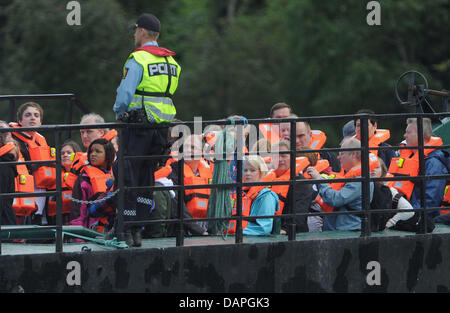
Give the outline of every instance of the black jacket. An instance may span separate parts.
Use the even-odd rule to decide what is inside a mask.
[[[15,193],[15,184],[14,180],[17,175],[16,165],[5,165],[1,162],[15,162],[14,156],[10,154],[7,154],[0,157],[0,193]],[[0,208],[1,212],[0,217],[1,225],[16,225],[16,218],[14,210],[12,206],[13,198],[8,199],[0,199]]]
[[[296,182],[295,185],[293,197],[291,198],[291,186],[289,189],[285,205],[283,209],[283,214],[291,213],[291,203],[293,202],[294,210],[292,213],[308,213],[312,201],[317,193],[313,192],[312,184],[307,184]],[[307,232],[309,231],[307,223],[307,216],[295,216],[296,232]],[[285,218],[284,217],[281,228],[287,231],[288,226],[286,225],[290,224],[289,219]],[[306,178],[300,173],[296,178],[296,180],[306,180]]]

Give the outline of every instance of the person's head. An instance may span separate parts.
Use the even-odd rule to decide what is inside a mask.
[[[299,157],[304,157],[308,158],[308,160],[311,166],[315,166],[317,164],[318,158],[318,154],[314,152],[297,152],[296,156]],[[300,147],[296,149],[299,150],[308,150],[311,148],[307,147]]]
[[[281,139],[290,140],[290,131],[291,123],[289,122],[284,122],[286,123],[273,124],[274,128],[279,127],[279,135]],[[291,113],[290,115],[285,118],[295,118],[299,117],[294,113]]]
[[[230,115],[232,116],[228,116],[227,119],[230,119],[236,121],[245,120],[247,119],[243,116],[239,115]],[[249,125],[247,125],[243,127],[243,134],[245,138],[248,136],[250,129],[251,126]],[[241,125],[243,124],[238,124]],[[237,129],[236,130],[237,132]]]
[[[88,148],[91,143],[96,139],[100,138],[105,135],[108,131],[108,129],[104,129],[97,128],[93,129],[80,129],[81,139],[84,147]],[[80,124],[84,125],[91,124],[101,124],[105,123],[105,121],[103,117],[98,114],[94,113],[90,113],[82,116],[80,123]]]
[[[275,168],[278,172],[283,172],[289,169],[290,167],[290,153],[276,153],[278,152],[285,151],[289,151],[290,149],[290,142],[287,140],[282,139],[272,147],[272,161]]]
[[[337,157],[340,162],[341,166],[344,170],[347,170],[351,168],[361,162],[361,152],[360,150],[357,150],[353,151],[340,151],[338,157]],[[361,148],[361,144],[360,141],[352,137],[348,137],[343,140],[341,144],[341,148]]]
[[[388,169],[387,171],[387,167],[382,159],[378,157],[378,166],[370,172],[371,177],[379,178],[384,177],[386,176]]]
[[[2,120],[0,120],[0,128],[8,128],[10,127],[8,123]],[[12,137],[11,132],[8,132],[4,133],[7,138],[12,139]]]
[[[270,117],[273,118],[287,118],[292,112],[291,106],[283,102],[281,102],[273,105],[270,111]]]
[[[140,47],[145,43],[149,41],[157,41],[160,31],[161,26],[158,18],[152,14],[145,13],[140,16],[135,24],[129,27],[129,29],[133,29],[135,30],[134,34],[135,42],[136,47]]]
[[[418,144],[417,118],[408,118],[407,121],[407,125],[404,137],[406,141],[406,145],[409,146],[417,146]],[[423,137],[424,143],[428,142],[433,135],[431,119],[427,118],[423,118]]]
[[[264,138],[263,138],[261,139],[260,139],[251,147],[250,152],[266,153],[271,151],[271,142],[268,140]]]
[[[347,122],[343,127],[342,131],[343,135],[343,137],[351,137],[355,135],[355,121],[352,120],[352,121]]]
[[[375,118],[370,118],[368,121],[368,135],[369,139],[373,137],[374,136],[377,129],[377,122]],[[361,134],[360,129],[361,123],[360,119],[355,119],[354,121],[356,138],[361,141]],[[371,110],[367,109],[361,109],[355,114],[375,114],[375,112]]]
[[[78,152],[82,151],[81,150],[80,146],[74,141],[69,139],[64,142],[61,147],[61,161],[63,165],[70,165],[72,162],[72,154]]]
[[[308,122],[297,122],[296,125],[296,148],[298,149],[301,147],[309,147],[311,143],[312,137],[311,127],[310,126]]]
[[[88,156],[88,160],[90,164],[94,166],[101,167],[107,170],[110,170],[115,157],[115,151],[112,143],[105,139],[101,138],[93,141],[90,145],[87,152]]]
[[[203,140],[201,135],[197,135],[193,134],[194,135],[190,135],[184,140],[183,145],[183,154],[186,161],[189,162],[189,160],[200,160],[203,150]]]
[[[268,170],[267,166],[265,162],[262,157],[255,155],[250,155],[245,158],[244,163],[244,171],[243,182],[258,182],[267,174]]]
[[[42,125],[43,115],[43,110],[41,106],[37,103],[33,102],[26,102],[19,106],[17,113],[17,121],[20,126],[25,127],[38,127]]]

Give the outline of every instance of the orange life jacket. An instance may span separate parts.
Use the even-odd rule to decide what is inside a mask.
[[[418,175],[419,171],[419,154],[415,151],[407,149],[401,149],[401,156],[392,159],[388,172],[395,176],[408,176],[413,177]],[[387,186],[396,188],[398,192],[406,196],[409,201],[411,196],[415,185],[413,181],[403,180],[405,181],[391,181],[387,182]],[[425,146],[440,146],[444,143],[441,138],[432,136]],[[424,157],[436,149],[424,149]]]
[[[86,165],[88,166],[83,167],[82,172],[86,173],[90,180],[90,182],[92,186],[94,196],[104,192],[108,191],[106,184],[107,181],[112,178],[111,174],[109,172],[107,173],[95,166],[90,165]]]
[[[280,137],[278,133],[275,130],[274,132],[273,124],[271,123],[263,123],[259,124],[259,129],[262,134],[266,140],[267,139],[271,144],[275,144],[279,142],[280,141]]]
[[[13,135],[18,139],[24,142],[28,146],[28,150],[30,157],[30,161],[42,161],[55,160],[55,156],[56,152],[54,148],[49,147],[47,143],[45,138],[36,131],[34,139],[24,134],[17,132],[12,132]],[[37,188],[50,188],[54,185],[56,177],[55,167],[47,166],[40,166],[37,170],[33,172],[34,180]],[[21,128],[17,123],[9,123],[9,125],[15,128]]]
[[[340,173],[332,173],[332,175],[328,175],[332,178],[340,179],[343,178],[354,178],[362,175],[361,162],[350,169],[346,173],[342,169]],[[326,203],[318,193],[315,200],[321,207],[323,212],[330,212],[334,211],[334,207],[331,206]],[[369,157],[369,171],[370,171],[378,167],[378,157],[370,152]],[[337,183],[329,183],[330,187],[335,190],[339,190],[343,188],[346,183],[344,182]]]
[[[382,143],[386,141],[390,138],[390,131],[386,129],[377,129],[375,133],[369,140],[369,147],[377,147]],[[374,155],[378,156],[378,151],[380,150],[369,150],[369,152],[374,154]],[[361,139],[356,138],[356,134],[354,137],[359,140]]]
[[[61,181],[62,203],[62,214],[69,214],[70,212],[71,202],[70,197],[72,193],[73,186],[78,176],[64,168],[63,167],[61,175]],[[56,200],[48,200],[47,213],[50,217],[56,215]]]
[[[321,173],[328,168],[329,168],[329,161],[325,159],[319,159],[314,167],[319,173]],[[303,172],[303,176],[308,179],[312,178],[311,177],[307,172]]]
[[[253,187],[243,189],[242,198],[242,216],[250,216],[252,203],[257,196],[261,190],[267,187],[265,186],[251,186]],[[228,231],[229,234],[236,234],[236,220],[230,220]],[[246,228],[248,224],[248,221],[243,219],[242,222],[242,229]],[[237,214],[237,210],[235,205],[233,205],[232,216]],[[234,201],[237,199],[233,199]]]
[[[288,193],[290,184],[280,185],[266,186],[278,195],[279,199],[279,211],[275,212],[276,215],[281,215],[287,200]],[[266,176],[262,178],[262,181],[290,181],[290,170],[288,170],[277,178],[276,174],[274,170],[269,172]],[[307,167],[310,165],[309,160],[305,157],[296,157],[296,175],[303,171]]]
[[[29,174],[28,169],[25,164],[17,164],[16,166],[18,174],[15,180],[15,188],[16,192],[34,192],[34,176]],[[13,207],[17,216],[28,216],[37,210],[34,196],[26,198],[14,198],[13,203]],[[23,162],[24,160],[19,150],[19,161]]]
[[[324,145],[327,139],[326,135],[323,131],[317,130],[311,130],[311,139],[312,137],[309,147],[310,149],[314,149],[318,150],[322,148]]]
[[[442,206],[450,206],[450,185],[447,185],[444,192],[444,198],[443,196]],[[441,210],[441,215],[445,214],[450,213],[450,209],[446,209],[448,210]]]
[[[26,165],[21,165],[17,164],[16,167],[18,174],[14,179],[16,192],[34,192],[34,187],[33,176],[29,175]],[[23,216],[27,216],[31,214],[35,209],[35,202],[34,198],[14,198],[12,206],[15,211],[16,215]],[[16,148],[14,142],[8,142],[0,148],[0,156],[7,154]],[[19,156],[19,161],[23,161]],[[21,157],[20,150],[19,152]]]
[[[184,198],[188,209],[194,218],[203,218],[207,217],[208,199],[209,201],[210,190],[208,187],[203,189],[186,189]],[[201,159],[198,165],[199,176],[195,176],[192,170],[189,165],[185,164],[184,167],[184,186],[195,185],[208,185],[212,179],[213,173],[213,168],[205,159]]]

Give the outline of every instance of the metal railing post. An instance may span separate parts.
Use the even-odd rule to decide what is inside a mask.
[[[117,226],[116,233],[119,241],[124,241],[124,225],[123,216],[125,201],[125,197],[124,174],[124,154],[123,149],[124,145],[123,138],[123,128],[119,128],[119,136],[118,165],[118,185],[119,191],[118,204],[118,208],[116,209],[117,215]]]
[[[361,237],[367,237],[371,235],[371,224],[370,201],[370,181],[369,158],[369,149],[368,126],[368,117],[364,116],[360,118],[361,145],[361,164],[362,176],[363,180],[361,184],[362,184],[362,190],[361,195],[362,199],[361,208],[363,213],[361,219]]]
[[[11,98],[9,101],[9,121],[7,122],[11,122],[15,120],[14,114],[15,110],[15,99]]]
[[[61,131],[56,130],[55,135],[55,146],[56,152],[55,156],[56,160],[56,190],[59,192],[56,196],[56,252],[63,252],[62,233],[62,225],[63,221],[62,216],[62,183],[61,174],[62,170],[61,157]]]
[[[181,157],[177,164],[178,168],[178,185],[183,187],[178,189],[178,200],[177,205],[178,203],[178,210],[179,226],[177,230],[176,237],[176,246],[183,246],[184,244],[184,227],[183,223],[184,215],[184,195],[185,191],[184,184],[184,157],[182,154]]]
[[[288,213],[292,214],[296,213],[295,202],[295,190],[296,168],[296,122],[291,120],[290,125],[290,147],[289,151],[290,157],[290,180],[287,199],[288,198],[290,199],[289,204]],[[295,223],[296,216],[294,216],[289,218],[288,229],[288,240],[292,241],[296,239],[296,221]]]
[[[243,156],[243,141],[241,140],[243,137],[243,125],[236,125],[237,129],[236,154],[237,167],[236,180],[237,184],[236,191],[236,213],[237,217],[236,224],[235,243],[243,243],[242,214],[242,180],[243,162],[242,164]]]
[[[423,117],[418,115],[417,120],[417,128],[418,144],[419,150],[418,148],[419,158],[419,176],[421,176],[419,183],[420,189],[420,204],[422,209],[420,212],[421,217],[425,223],[422,223],[418,233],[422,234],[426,233],[427,226],[426,211],[426,194],[424,177],[425,173],[425,162],[424,149],[423,126]]]

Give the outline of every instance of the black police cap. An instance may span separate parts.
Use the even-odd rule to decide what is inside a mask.
[[[152,14],[149,13],[145,13],[140,16],[135,24],[128,27],[128,29],[133,30],[137,28],[138,27],[144,28],[148,30],[154,31],[159,33],[160,31],[160,22],[158,18]]]

